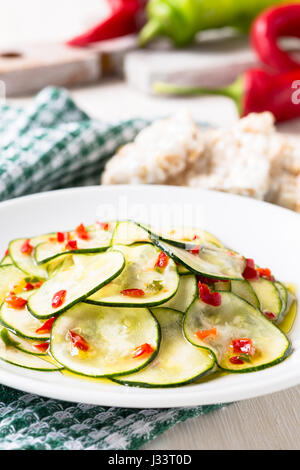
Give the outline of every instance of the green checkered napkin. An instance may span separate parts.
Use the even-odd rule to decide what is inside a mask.
[[[113,125],[90,119],[85,113],[78,109],[65,90],[53,88],[47,88],[38,94],[31,106],[24,110],[7,106],[0,106],[0,201],[21,195],[71,186],[97,184],[106,162],[119,146],[133,139],[139,130],[148,123],[143,120],[128,120]],[[210,412],[222,405],[201,406],[194,408],[160,409],[135,409],[113,408],[82,404],[76,404],[44,398],[15,390],[0,385],[0,449],[136,449],[157,436],[170,427],[189,418]]]

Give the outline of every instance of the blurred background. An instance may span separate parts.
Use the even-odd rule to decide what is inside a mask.
[[[78,104],[91,115],[102,119],[113,120],[139,116],[144,117],[153,117],[165,115],[186,107],[197,120],[210,122],[217,125],[224,125],[224,115],[228,124],[235,122],[238,116],[237,104],[227,92],[227,97],[204,94],[175,91],[164,93],[155,88],[158,82],[191,88],[200,87],[213,88],[226,86],[253,67],[261,67],[262,58],[266,61],[263,68],[277,75],[284,70],[270,68],[269,58],[262,57],[265,51],[259,51],[260,38],[258,34],[255,46],[249,39],[250,26],[266,8],[274,5],[280,7],[284,0],[246,0],[242,2],[218,0],[187,1],[141,0],[12,0],[0,0],[0,81],[4,83],[8,102],[23,105],[30,101],[31,97],[47,85],[61,86],[70,89]],[[295,24],[289,26],[283,14],[284,27],[274,39],[286,50],[297,51],[299,46]],[[288,121],[288,131],[299,131],[299,125],[294,115],[279,116],[280,128],[285,131]],[[286,36],[293,36],[292,40],[286,41]]]

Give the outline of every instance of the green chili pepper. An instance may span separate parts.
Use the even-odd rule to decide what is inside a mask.
[[[193,41],[197,33],[202,30],[226,27],[233,27],[244,30],[248,29],[253,19],[263,10],[273,5],[287,3],[289,0],[243,0],[239,1],[235,0],[149,0],[147,7],[147,12],[149,20],[141,31],[139,38],[140,45],[144,45],[158,36],[168,36],[176,46],[183,46]],[[299,3],[300,0],[294,0],[294,3]]]

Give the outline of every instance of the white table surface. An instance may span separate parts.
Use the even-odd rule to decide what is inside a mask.
[[[300,449],[300,386],[288,390],[263,397],[244,401],[230,405],[220,410],[187,421],[172,428],[143,447],[143,449],[159,450],[194,449]],[[109,120],[121,119],[131,117],[150,117],[168,114],[184,108],[189,110],[196,119],[210,122],[216,125],[226,126],[231,124],[238,118],[233,104],[225,98],[208,97],[204,98],[170,99],[156,98],[144,95],[129,88],[120,81],[106,82],[98,86],[70,91],[77,104],[93,116],[100,119]],[[299,132],[300,120],[282,126],[283,130],[289,132]],[[7,102],[21,105],[28,104],[32,98],[25,98],[11,99]]]

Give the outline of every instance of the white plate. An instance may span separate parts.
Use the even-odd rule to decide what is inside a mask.
[[[98,220],[133,217],[146,222],[180,225],[183,220],[186,225],[195,225],[210,231],[223,240],[225,244],[249,257],[253,257],[258,264],[264,267],[269,267],[280,280],[294,283],[300,293],[300,217],[293,212],[265,203],[241,197],[211,191],[165,186],[101,186],[62,190],[15,199],[0,204],[1,229],[0,234],[0,247],[4,252],[9,240],[21,236],[28,236],[50,231],[71,229],[81,222],[88,223]],[[293,354],[280,364],[262,371],[245,374],[232,374],[201,384],[193,384],[182,387],[166,389],[145,389],[121,386],[68,377],[57,373],[46,373],[31,371],[0,362],[0,382],[11,387],[49,397],[71,401],[111,406],[130,407],[176,407],[229,402],[253,397],[281,390],[300,383],[300,315],[290,335],[294,349]]]

